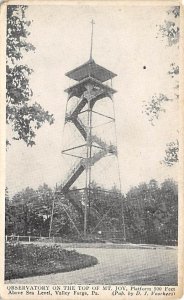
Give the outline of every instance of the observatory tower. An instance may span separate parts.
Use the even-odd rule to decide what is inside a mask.
[[[110,100],[113,104],[113,96],[116,92],[112,86],[112,79],[117,75],[111,71],[102,66],[97,64],[92,57],[93,37],[93,26],[94,22],[92,20],[91,48],[90,53],[90,59],[85,63],[65,74],[68,77],[73,81],[73,84],[64,91],[68,94],[65,121],[65,128],[69,123],[73,131],[74,130],[78,132],[79,140],[75,139],[74,144],[70,143],[70,147],[64,144],[65,148],[62,152],[64,156],[67,155],[74,159],[74,163],[68,172],[62,185],[62,192],[72,203],[77,208],[77,199],[72,199],[71,194],[73,192],[72,185],[83,175],[84,179],[85,177],[84,186],[77,190],[83,191],[83,198],[81,198],[80,203],[81,214],[83,215],[83,233],[85,238],[88,232],[88,223],[90,216],[95,211],[90,207],[92,188],[92,180],[91,173],[93,168],[97,165],[99,161],[110,156],[117,158],[117,149],[116,144],[108,143],[101,137],[95,134],[94,128],[102,126],[107,123],[111,125],[115,126],[114,105],[112,105],[113,108],[112,115],[107,115],[105,112],[106,102]],[[97,104],[103,102],[100,111],[95,109]],[[101,122],[96,126],[96,118],[97,116],[99,121],[101,118]],[[70,140],[70,136],[68,134],[68,140]]]

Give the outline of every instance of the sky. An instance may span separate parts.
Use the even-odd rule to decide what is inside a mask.
[[[45,109],[54,114],[55,121],[52,126],[45,124],[37,133],[35,146],[29,148],[21,141],[13,141],[11,146],[7,152],[6,177],[6,183],[8,187],[10,196],[28,186],[35,188],[44,183],[54,188],[56,183],[60,183],[65,179],[67,171],[66,159],[60,154],[66,142],[63,136],[64,118],[67,95],[64,91],[69,85],[69,79],[63,74],[84,63],[89,59],[90,47],[91,19],[95,20],[94,31],[93,56],[96,63],[101,65],[117,74],[113,81],[113,86],[117,91],[114,97],[117,137],[117,143],[122,192],[126,193],[131,186],[135,186],[142,182],[148,182],[153,178],[161,182],[168,178],[177,180],[178,166],[168,167],[160,163],[164,156],[167,143],[176,139],[178,126],[178,104],[175,100],[165,104],[166,113],[162,113],[158,121],[152,126],[143,112],[143,104],[151,99],[152,95],[160,93],[166,94],[172,98],[174,93],[175,80],[169,77],[167,73],[172,62],[179,62],[179,51],[177,46],[167,47],[166,42],[157,37],[157,24],[163,24],[164,20],[168,18],[166,6],[102,6],[88,5],[84,6],[68,5],[40,5],[30,5],[27,11],[27,18],[33,21],[30,27],[31,34],[29,40],[36,48],[35,53],[30,52],[24,56],[24,60],[34,71],[30,79],[30,85],[33,91],[32,101],[40,103]],[[107,184],[107,179],[114,171],[108,168],[101,177],[101,184]]]

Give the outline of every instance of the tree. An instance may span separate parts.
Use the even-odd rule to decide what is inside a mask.
[[[27,187],[27,188],[21,191],[14,195],[10,204],[10,209],[11,213],[14,218],[14,225],[13,232],[14,234],[23,235],[27,235],[33,232],[33,230],[32,217],[35,213],[33,209],[33,204],[36,200],[38,197],[36,191],[35,191],[31,188]]]
[[[152,179],[148,184],[144,183],[141,184],[136,187],[132,187],[128,192],[126,196],[124,207],[127,240],[131,242],[143,243],[162,244],[177,244],[177,232],[178,224],[177,220],[178,204],[178,195],[177,186],[175,182],[170,179],[166,180],[162,183],[160,187],[156,181]]]
[[[112,238],[114,232],[118,232],[118,236],[114,236],[122,240],[123,236],[122,219],[122,200],[123,202],[127,242],[139,243],[164,244],[176,244],[178,236],[178,188],[175,182],[170,179],[166,180],[159,186],[156,180],[152,179],[149,183],[143,183],[131,188],[127,193],[125,199],[116,188],[107,191],[100,189],[93,183],[91,194],[91,199],[90,208],[88,212],[88,223],[89,233],[97,234],[98,230],[103,233],[102,238]],[[78,238],[78,233],[83,231],[83,220],[76,209],[66,195],[64,196],[59,189],[53,190],[45,184],[35,190],[27,188],[18,193],[13,196],[12,201],[7,202],[6,209],[6,234],[42,236],[49,236],[53,203],[54,205],[52,227],[51,236],[73,239]],[[73,191],[71,196],[79,205],[83,200],[81,191]]]
[[[53,203],[54,203],[53,219],[52,224],[52,236],[61,236],[63,237],[69,235],[76,234],[76,229],[75,229],[71,220],[72,219],[79,229],[80,227],[80,220],[78,215],[75,209],[67,198],[61,198],[61,193],[57,194],[55,190],[51,189],[46,183],[41,186],[39,186],[37,190],[28,187],[17,193],[13,197],[11,202],[7,202],[6,209],[6,234],[24,235],[43,236],[49,236],[49,232],[50,228]]]
[[[155,126],[155,120],[158,120],[161,113],[166,111],[165,107],[167,102],[170,101],[177,100],[179,97],[178,91],[179,89],[179,82],[177,78],[179,74],[179,66],[172,62],[170,65],[170,69],[167,74],[177,81],[174,87],[176,91],[172,99],[162,93],[153,95],[149,101],[144,105],[144,111],[152,125]],[[158,26],[158,35],[155,37],[157,38],[161,37],[162,41],[166,40],[166,47],[178,46],[179,40],[180,30],[177,21],[180,15],[180,6],[175,6],[170,8],[167,12],[170,18],[169,20],[165,20],[164,23]],[[178,161],[179,144],[177,139],[168,143],[167,143],[165,152],[166,154],[164,160],[163,158],[163,163],[167,165],[167,166],[171,166]]]
[[[5,230],[5,234],[9,234],[9,233],[11,234],[13,230],[14,221],[13,217],[11,213],[10,205],[10,201],[9,196],[8,189],[6,186],[5,191],[5,225],[6,223]]]
[[[145,105],[145,112],[148,117],[149,120],[154,127],[155,123],[155,119],[159,119],[160,113],[166,111],[163,106],[164,106],[165,102],[170,101],[172,101],[172,99],[170,99],[165,95],[161,93],[159,95],[155,94],[152,97]]]
[[[5,190],[5,207],[8,206],[10,199],[9,198],[8,187],[6,187]]]
[[[89,231],[95,232],[100,231],[105,232],[104,237],[109,235],[115,231],[121,231],[122,233],[120,237],[122,240],[123,234],[123,208],[123,196],[119,190],[115,186],[108,190],[101,188],[99,189],[95,182],[91,182],[90,199],[90,203],[88,219],[88,223]]]
[[[6,214],[7,218],[6,219],[6,230],[7,234],[29,235],[29,234],[34,235],[43,235],[46,233],[47,236],[49,226],[46,221],[50,218],[52,202],[50,198],[50,201],[48,201],[48,190],[51,194],[51,189],[49,189],[47,185],[42,186],[44,187],[39,187],[36,191],[31,188],[27,187],[27,188],[19,192],[14,195],[11,202],[7,205]]]
[[[40,104],[32,102],[33,91],[31,89],[29,85],[29,77],[33,71],[33,70],[23,63],[24,52],[35,51],[35,47],[30,43],[28,41],[28,37],[30,33],[28,29],[32,22],[26,19],[26,11],[29,6],[22,5],[7,5],[7,47],[6,52],[7,56],[6,73],[6,94],[7,98],[6,113],[6,123],[11,126],[13,138],[15,140],[23,140],[29,147],[35,144],[36,131],[47,121],[51,125],[54,121],[53,115],[43,109]],[[7,145],[10,145],[10,141],[7,140]]]
[[[179,143],[177,139],[176,141],[172,142],[171,142],[166,145],[167,147],[165,151],[165,156],[163,161],[167,166],[171,166],[175,163],[178,162]]]
[[[164,24],[160,25],[159,26],[158,36],[156,37],[161,36],[163,41],[165,38],[167,41],[167,46],[171,47],[172,46],[179,43],[179,38],[180,30],[174,19],[177,19],[180,15],[180,7],[178,6],[172,6],[167,12],[167,14],[171,16],[171,20],[166,20],[165,19]]]

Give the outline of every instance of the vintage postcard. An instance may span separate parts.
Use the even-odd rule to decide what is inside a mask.
[[[184,62],[183,33],[184,24],[182,3],[178,1],[6,1],[1,4],[1,110],[1,178],[1,276],[0,295],[2,299],[91,299],[180,299],[183,293],[183,118],[184,113],[183,104],[184,91],[183,66]]]

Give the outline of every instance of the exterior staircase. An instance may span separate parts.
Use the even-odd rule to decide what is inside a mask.
[[[79,162],[72,167],[70,173],[69,171],[69,175],[64,182],[63,185],[62,189],[64,193],[68,192],[68,191],[71,186],[77,179],[82,173],[86,168],[87,164],[87,159],[81,159]],[[106,150],[102,149],[104,150],[101,150],[95,154],[94,155],[94,156],[89,159],[88,160],[88,161],[91,167],[92,166],[98,161],[102,158],[108,153],[108,149]]]
[[[73,204],[75,208],[80,210],[80,213],[83,213],[82,203],[79,208],[79,204],[73,197],[69,195],[70,189],[72,185],[89,165],[92,166],[98,161],[108,154],[116,154],[116,147],[112,145],[109,145],[96,135],[92,135],[91,138],[90,143],[93,147],[93,142],[99,145],[100,150],[91,157],[87,159],[83,158],[72,167],[68,174],[69,174],[66,179],[63,183],[62,188],[62,192],[66,195],[68,200]],[[65,122],[72,122],[81,134],[85,141],[87,141],[87,131],[86,127],[83,123],[78,117],[82,110],[85,106],[87,102],[87,96],[88,92],[86,91],[87,94],[84,93],[80,101],[74,109],[66,115]],[[92,108],[96,101],[103,98],[107,96],[107,93],[103,90],[99,88],[95,88],[90,91],[90,107]]]
[[[64,193],[68,192],[68,191],[70,187],[77,179],[85,169],[85,159],[81,159],[76,165],[75,163],[71,169],[71,171],[69,171],[69,174],[65,181],[64,181],[62,189]]]

